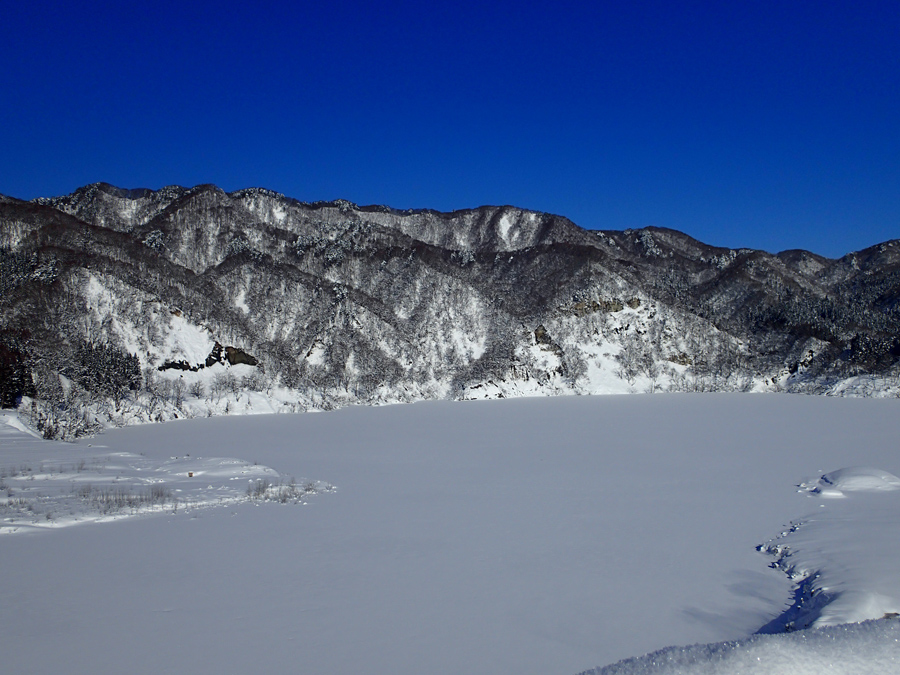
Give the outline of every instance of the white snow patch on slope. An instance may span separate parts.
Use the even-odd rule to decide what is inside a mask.
[[[174,358],[182,358],[192,365],[204,363],[215,345],[215,341],[208,329],[198,326],[187,321],[181,313],[171,313],[169,321],[169,329],[166,335],[165,346],[165,353]]]
[[[510,231],[513,226],[513,222],[508,213],[504,213],[498,221],[498,232],[503,242],[509,245],[509,235]]]
[[[307,363],[317,366],[321,366],[325,364],[326,351],[323,345],[319,344],[315,344],[309,351],[306,356]]]
[[[235,306],[239,309],[245,314],[249,314],[250,309],[246,302],[246,289],[242,288],[236,296],[235,295],[234,302]]]
[[[85,297],[98,327],[108,323],[110,330],[123,344],[126,351],[137,355],[143,364],[156,365],[169,360],[177,361],[184,360],[193,365],[204,363],[214,347],[215,341],[207,328],[191,323],[179,310],[172,310],[155,301],[144,300],[153,326],[140,322],[136,324],[122,308],[128,301],[120,298],[115,287],[111,287],[96,275],[88,274],[85,285]],[[155,331],[157,325],[164,334],[160,337],[150,338],[147,331]]]
[[[470,334],[454,326],[450,332],[450,342],[456,350],[458,354],[465,356],[468,361],[476,360],[483,355],[485,348],[485,337],[482,335],[478,337],[471,337]]]
[[[89,274],[85,289],[86,298],[90,307],[95,310],[98,315],[103,316],[111,313],[112,297],[106,288],[95,275]]]
[[[629,386],[628,382],[619,375],[620,365],[616,359],[616,355],[622,350],[621,345],[611,342],[605,341],[597,344],[587,344],[583,350],[585,356],[586,368],[585,374],[579,381],[579,393],[600,395],[607,394],[626,394],[635,391],[646,391],[649,386],[642,381],[646,378],[640,377],[640,382],[635,382],[634,386]]]

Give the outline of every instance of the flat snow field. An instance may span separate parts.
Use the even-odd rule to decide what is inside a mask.
[[[310,414],[217,418],[126,428],[73,444],[40,442],[7,425],[0,439],[0,467],[47,466],[85,467],[109,466],[108,457],[129,458],[131,475],[165,466],[174,491],[194,458],[215,480],[186,483],[182,508],[67,527],[62,519],[0,535],[0,671],[12,673],[218,673],[283,672],[408,674],[511,673],[573,674],[666,647],[745,638],[780,615],[791,602],[791,581],[755,548],[786,531],[788,523],[817,515],[837,502],[796,486],[842,468],[862,465],[900,475],[900,400],[733,394],[685,394],[547,398],[481,402],[437,402]],[[288,504],[240,500],[242,481],[277,475],[336,487]],[[880,578],[882,599],[888,608],[900,584]],[[196,490],[225,490],[228,498],[202,500]],[[248,473],[229,475],[209,469],[225,466]]]

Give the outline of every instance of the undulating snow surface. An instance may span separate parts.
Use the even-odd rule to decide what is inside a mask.
[[[72,467],[93,457],[127,457],[153,473],[175,457],[220,458],[218,467],[265,467],[281,476],[309,477],[338,488],[300,507],[256,500],[143,512],[112,522],[0,535],[0,653],[7,672],[191,672],[304,671],[326,673],[574,673],[674,646],[741,640],[789,615],[797,598],[816,598],[818,626],[843,617],[872,620],[897,610],[898,490],[884,489],[900,471],[900,400],[726,394],[522,399],[484,402],[441,402],[307,414],[199,419],[119,429],[72,444],[47,444],[7,425],[0,440],[0,466],[45,464],[39,484],[50,466]],[[718,645],[664,652],[685,662],[663,671],[632,661],[610,672],[739,672],[753,655],[776,654],[784,663],[811,648],[804,663],[824,663],[834,643],[842,661],[829,672],[870,672],[839,667],[850,649],[873,658],[897,658],[896,623],[886,620],[847,631],[841,626],[786,635],[758,636],[739,649]],[[823,485],[845,496],[829,497]]]
[[[773,565],[799,583],[794,606],[786,613],[764,628],[765,632],[828,626],[874,618],[900,615],[900,479],[888,472],[870,467],[847,467],[800,484],[800,490],[816,498],[818,509],[795,522],[775,539],[759,548],[775,556]]]
[[[839,675],[883,675],[897,672],[900,667],[900,622],[893,620],[882,620],[776,635],[758,635],[745,640],[685,647],[671,647],[639,658],[629,659],[604,668],[587,671],[581,675],[820,675],[824,673]]]
[[[269,467],[234,458],[192,456],[189,452],[161,459],[131,452],[117,452],[89,443],[83,452],[73,453],[71,445],[43,441],[23,425],[14,414],[1,413],[0,440],[4,446],[0,461],[0,534],[28,533],[40,529],[58,528],[98,521],[109,521],[141,515],[171,513],[214,507],[233,506],[242,502],[269,501],[304,504],[314,494],[333,491],[333,487],[318,481],[282,476]]]

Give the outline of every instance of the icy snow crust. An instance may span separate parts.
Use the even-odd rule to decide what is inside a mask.
[[[251,500],[207,508],[163,508],[113,522],[0,537],[0,652],[7,672],[141,672],[502,673],[574,673],[677,645],[712,645],[667,650],[669,661],[693,654],[682,669],[658,672],[744,672],[744,652],[781,663],[838,661],[830,672],[861,672],[858,653],[882,673],[897,644],[892,619],[852,629],[826,627],[784,635],[750,637],[761,628],[783,619],[807,592],[820,625],[839,619],[879,619],[898,605],[900,540],[896,535],[899,490],[846,490],[850,486],[890,483],[897,473],[900,400],[718,394],[548,398],[351,408],[328,413],[197,419],[119,429],[71,444],[44,442],[6,424],[0,443],[0,466],[45,465],[40,477],[21,479],[15,491],[53,482],[49,468],[103,455],[118,461],[111,479],[152,475],[177,458],[218,458],[220,477],[204,477],[197,488],[228,484],[233,471],[274,469],[282,476],[312,476],[340,488],[299,508]],[[796,485],[803,476],[818,476],[801,485],[819,485],[825,475],[846,497],[833,500]],[[841,636],[840,652],[831,652],[827,635]],[[756,545],[767,540],[783,548],[757,552]]]

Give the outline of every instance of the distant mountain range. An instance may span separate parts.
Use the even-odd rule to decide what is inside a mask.
[[[779,390],[831,393],[842,391],[849,381],[870,383],[856,393],[884,391],[896,382],[900,347],[900,244],[893,240],[835,260],[798,250],[773,255],[759,250],[711,247],[671,229],[588,231],[559,216],[504,205],[447,213],[356,205],[346,201],[304,203],[256,187],[227,194],[213,185],[127,191],[99,182],[66,196],[26,201],[0,196],[0,390],[4,407],[32,401],[46,415],[78,409],[82,421],[63,420],[70,428],[149,406],[161,381],[169,382],[166,396],[156,396],[156,408],[176,415],[187,399],[210,399],[215,377],[239,372],[230,396],[253,391],[299,409],[426,399],[671,390]],[[194,391],[177,395],[176,378]]]

